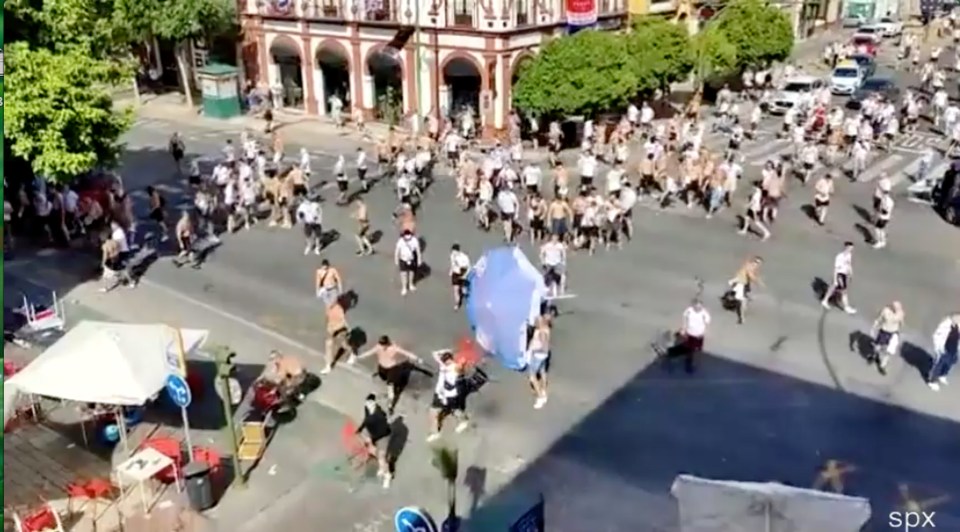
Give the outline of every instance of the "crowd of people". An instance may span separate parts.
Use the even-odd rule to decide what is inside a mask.
[[[284,228],[302,227],[305,255],[326,255],[325,209],[331,204],[351,210],[357,256],[377,253],[370,228],[384,225],[365,203],[364,195],[377,185],[394,189],[397,208],[389,214],[398,236],[391,254],[403,297],[417,290],[424,256],[416,218],[438,171],[450,172],[456,180],[456,198],[430,197],[430,201],[456,201],[483,231],[500,231],[506,245],[527,240],[539,250],[537,255],[551,299],[568,294],[568,259],[574,252],[589,255],[623,248],[633,237],[632,210],[643,201],[656,210],[678,206],[701,209],[708,219],[729,208],[739,210],[741,235],[755,230],[763,240],[769,239],[788,189],[814,183],[809,195],[817,224],[826,224],[836,179],[844,172],[855,180],[865,169],[871,150],[884,150],[905,129],[915,128],[924,113],[951,141],[951,150],[960,144],[960,111],[943,93],[944,77],[935,48],[921,70],[924,91],[905,90],[901,101],[873,97],[853,112],[834,105],[828,89],[812,91],[784,114],[780,134],[795,144],[790,156],[768,161],[746,195],[736,195],[745,178],[741,148],[756,137],[768,117],[773,90],[797,72],[790,64],[776,71],[746,72],[742,94],[725,87],[718,94],[714,117],[694,109],[660,120],[649,103],[631,105],[617,122],[583,121],[575,166],[569,169],[564,150],[570,143],[560,122],[549,122],[543,132],[535,119],[523,124],[518,116],[511,116],[508,138],[479,153],[474,142],[476,124],[466,119],[455,125],[429,120],[422,135],[407,136],[393,130],[369,152],[363,147],[337,157],[329,176],[315,171],[309,151],[301,149],[290,165],[281,131],[268,124],[266,142],[249,132],[225,143],[215,168],[206,172],[196,160],[187,162],[185,140],[176,133],[169,141],[170,154],[193,195],[193,207],[171,220],[166,199],[158,189],[148,188],[149,222],[138,222],[120,179],[111,184],[104,198],[83,199],[68,187],[21,187],[5,208],[5,216],[35,220],[51,241],[89,233],[101,247],[106,292],[121,284],[136,286],[138,249],[154,249],[173,239],[179,264],[201,265],[205,251],[227,234],[250,229],[261,223]],[[383,440],[390,435],[389,419],[409,378],[410,367],[424,361],[383,335],[369,351],[357,354],[351,336],[344,274],[325,256],[316,271],[314,288],[325,313],[325,375],[343,357],[349,365],[370,355],[377,358],[376,376],[386,384],[386,406],[375,396],[366,397],[360,429],[380,463],[380,474],[386,487],[393,479]],[[431,353],[439,368],[431,408],[429,442],[439,438],[444,418],[455,416],[457,433],[470,428],[463,379],[470,369],[454,349]],[[547,405],[551,333],[557,319],[546,304],[542,315],[530,324],[526,354],[535,409]],[[686,370],[693,372],[713,319],[699,297],[682,313],[676,341],[660,350],[664,358],[684,358]],[[873,359],[882,373],[897,348],[906,312],[895,300],[881,310],[873,328]],[[752,291],[762,287],[762,257],[750,257],[729,281],[724,303],[744,324]],[[956,361],[960,316],[952,315],[936,330],[936,361],[927,378],[930,388],[937,390]],[[854,244],[848,241],[835,258],[832,280],[820,303],[829,310],[836,303],[849,314],[856,312],[849,300]],[[890,178],[882,175],[873,194],[874,220],[873,247],[884,248],[894,209]],[[460,309],[469,295],[468,277],[473,261],[459,244],[451,245],[448,274],[454,309]],[[286,355],[276,353],[271,358],[282,383],[300,379],[304,369]],[[521,129],[546,142],[547,165],[526,157]],[[706,136],[718,132],[727,137],[723,149],[709,150]],[[918,57],[920,46],[905,38],[905,56]],[[918,179],[923,179],[938,155],[931,151]],[[143,243],[144,226],[154,226],[155,242]],[[336,191],[330,202],[323,197],[331,187]],[[814,180],[815,168],[828,168]]]

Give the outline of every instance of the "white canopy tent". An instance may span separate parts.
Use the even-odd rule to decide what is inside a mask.
[[[4,383],[4,425],[9,420],[17,394],[30,394],[81,402],[114,405],[142,405],[164,388],[167,377],[178,365],[180,346],[186,354],[201,346],[206,340],[208,332],[203,330],[183,329],[178,330],[164,324],[132,324],[92,321],[83,321],[71,329],[59,340],[23,369]]]
[[[783,484],[710,480],[688,475],[680,475],[675,479],[671,492],[679,502],[680,532],[788,532],[809,531],[860,532],[871,516],[871,507],[868,499],[787,486]]]

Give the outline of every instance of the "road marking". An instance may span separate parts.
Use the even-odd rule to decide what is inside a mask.
[[[779,139],[747,151],[743,153],[743,157],[749,166],[763,166],[767,161],[776,159],[789,152],[793,149],[792,142],[785,139]]]
[[[875,179],[892,167],[900,163],[904,159],[902,155],[892,154],[884,158],[874,165],[870,165],[865,171],[858,176],[857,181],[860,182],[869,182]]]

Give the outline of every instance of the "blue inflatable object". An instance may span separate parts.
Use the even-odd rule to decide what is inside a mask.
[[[507,368],[520,371],[526,369],[526,349],[528,329],[540,314],[541,306],[547,295],[547,290],[541,273],[517,247],[500,247],[485,252],[474,266],[467,278],[468,286],[465,313],[478,345]]]
[[[108,424],[103,427],[101,433],[101,438],[104,443],[110,444],[114,444],[120,441],[120,432],[119,428],[117,424]]]

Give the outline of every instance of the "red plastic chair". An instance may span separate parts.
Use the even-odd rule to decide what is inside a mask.
[[[151,448],[173,460],[173,464],[157,473],[156,478],[162,482],[168,484],[174,484],[180,476],[180,472],[183,464],[183,459],[181,447],[179,441],[173,438],[161,437],[148,439],[140,445],[140,449]]]
[[[43,532],[51,530],[58,532],[65,532],[59,516],[48,503],[44,503],[41,507],[34,510],[29,513],[22,518],[14,514],[14,522],[17,532]]]
[[[199,461],[207,465],[210,469],[211,478],[220,479],[223,473],[222,460],[221,454],[216,449],[208,447],[195,447],[193,453],[194,460]]]
[[[351,421],[347,421],[341,431],[341,441],[347,453],[347,458],[352,467],[359,469],[365,466],[374,457],[365,441],[357,434],[357,426]]]

